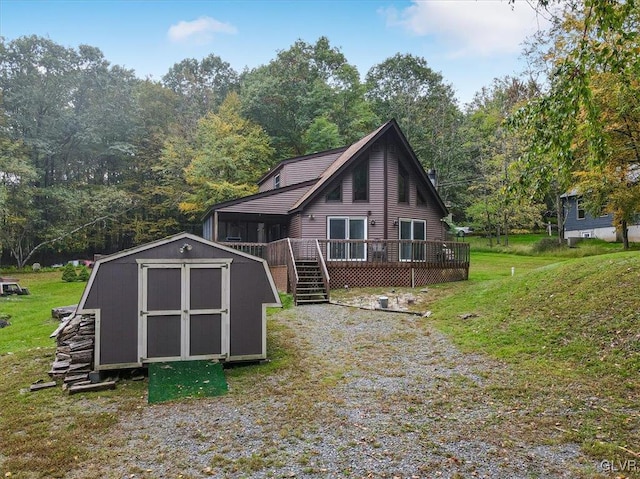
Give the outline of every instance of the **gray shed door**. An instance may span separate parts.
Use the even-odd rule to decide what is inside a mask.
[[[229,347],[229,262],[215,263],[168,263],[146,262],[140,264],[139,298],[141,298],[139,350],[141,360],[145,362],[190,359],[222,358],[228,355]]]

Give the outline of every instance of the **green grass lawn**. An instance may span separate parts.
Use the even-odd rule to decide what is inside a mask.
[[[58,321],[51,318],[51,308],[79,303],[86,282],[65,283],[61,278],[62,271],[57,272],[19,273],[11,273],[11,277],[19,278],[19,284],[29,289],[31,295],[0,297],[0,313],[10,315],[11,326],[0,329],[0,353],[13,352],[40,347],[50,347],[54,345],[53,339],[48,337],[57,327]]]
[[[549,430],[562,433],[565,441],[580,444],[584,452],[598,459],[617,460],[635,459],[640,450],[640,340],[638,333],[640,313],[640,254],[636,251],[622,252],[619,244],[609,245],[591,241],[581,243],[578,247],[536,252],[532,251],[540,237],[529,235],[523,238],[513,237],[509,247],[489,248],[472,243],[470,281],[429,286],[427,295],[429,304],[419,306],[433,311],[425,320],[449,336],[461,349],[497,360],[507,365],[510,372],[504,383],[493,392],[497,401],[526,412],[530,421],[531,435],[539,437]],[[20,284],[31,289],[31,296],[0,298],[0,312],[11,315],[11,326],[0,329],[0,367],[5,373],[0,385],[0,404],[11,404],[12,415],[0,415],[0,444],[5,444],[6,471],[24,469],[37,471],[33,477],[56,477],[53,472],[66,470],[78,459],[95,453],[90,450],[91,436],[107,431],[116,422],[119,411],[127,411],[143,393],[143,383],[130,384],[100,395],[116,405],[115,412],[96,417],[77,408],[74,398],[65,395],[57,388],[32,395],[19,393],[34,380],[44,378],[53,358],[54,341],[48,337],[58,324],[50,318],[50,308],[78,303],[85,283],[63,283],[60,272],[19,274]],[[229,374],[251,381],[252,374],[271,374],[289,356],[274,354],[271,349],[272,362],[268,366],[233,370]],[[270,331],[271,348],[278,335],[294,334],[288,331]],[[57,432],[52,440],[50,420],[55,415]],[[335,291],[336,296],[355,292]],[[640,477],[633,470],[626,477]]]
[[[492,280],[511,276],[513,267],[513,274],[519,276],[540,267],[559,262],[565,259],[552,256],[533,256],[515,255],[507,253],[476,251],[471,250],[469,277],[472,282]]]
[[[557,241],[557,236],[551,237],[544,233],[511,235],[506,246],[504,237],[499,240],[474,235],[466,237],[464,241],[470,244],[472,251],[477,252],[507,253],[514,255],[537,256],[552,256],[560,258],[575,258],[623,251],[622,243],[611,243],[593,238],[579,241],[576,247],[569,248],[565,243],[553,248],[548,248],[549,244],[554,245]],[[640,250],[640,244],[630,244],[631,250]],[[541,243],[545,243],[545,247],[541,250],[537,249]]]

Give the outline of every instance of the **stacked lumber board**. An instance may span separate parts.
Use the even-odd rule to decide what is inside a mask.
[[[63,389],[68,390],[70,394],[77,392],[110,389],[116,387],[114,382],[93,383],[90,377],[94,362],[95,324],[95,314],[71,314],[63,319],[60,325],[51,336],[57,339],[56,355],[49,374],[52,378],[63,382]]]
[[[63,320],[70,315],[75,313],[78,305],[74,305],[64,306],[52,308],[51,313],[52,317],[59,320]]]

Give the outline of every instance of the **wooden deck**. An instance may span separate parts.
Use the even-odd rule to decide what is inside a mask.
[[[271,269],[279,290],[291,292],[296,298],[296,289],[300,280],[296,267],[296,262],[305,261],[317,261],[322,272],[328,300],[329,290],[344,287],[383,287],[387,286],[408,287],[415,287],[444,282],[467,280],[470,261],[470,251],[469,244],[462,242],[395,240],[354,240],[300,239],[289,238],[269,243],[242,243],[230,242],[223,245],[266,259]]]

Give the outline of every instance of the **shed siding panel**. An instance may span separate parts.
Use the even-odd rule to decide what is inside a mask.
[[[270,294],[260,294],[269,288],[262,263],[252,262],[233,265],[231,273],[230,336],[230,356],[251,355],[260,354],[262,350],[262,304],[275,302]],[[251,300],[248,300],[247,292],[251,291]]]
[[[221,354],[221,315],[217,314],[207,314],[205,315],[193,315],[190,319],[190,339],[189,354],[193,356],[213,354]]]
[[[86,303],[85,307],[89,309],[100,308],[101,327],[100,334],[100,350],[101,356],[98,361],[103,365],[112,364],[133,363],[138,361],[138,266],[134,262],[106,263],[101,265]]]
[[[100,309],[101,326],[100,333],[100,365],[138,363],[138,323],[139,319],[138,300],[138,259],[232,259],[231,270],[230,316],[231,330],[231,355],[262,354],[262,304],[276,302],[277,298],[273,297],[263,263],[220,248],[189,240],[179,239],[172,242],[105,262],[100,264],[85,303],[85,309]],[[187,241],[192,247],[191,252],[180,254],[179,249]],[[249,302],[246,291],[252,291]],[[195,277],[201,274],[196,270]]]

